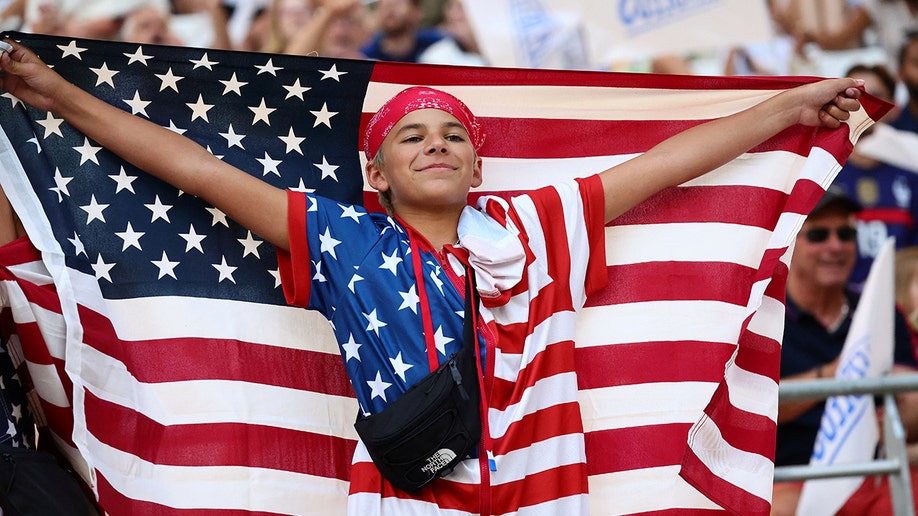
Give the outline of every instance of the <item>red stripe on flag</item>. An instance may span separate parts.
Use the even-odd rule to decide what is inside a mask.
[[[540,410],[532,414],[528,414],[513,422],[508,428],[506,434],[513,437],[509,439],[500,439],[494,450],[495,454],[501,455],[525,448],[535,443],[560,436],[582,432],[582,422],[578,403],[566,403],[558,404]],[[541,425],[534,425],[532,420],[542,421]]]
[[[775,452],[775,443],[773,439],[763,439],[763,436],[775,435],[776,429],[775,421],[766,416],[745,411],[729,403],[713,403],[720,397],[725,400],[729,400],[729,386],[725,383],[720,384],[712,397],[712,403],[704,411],[717,426],[724,440],[736,449],[743,450],[773,460]]]
[[[755,186],[731,185],[717,185],[715,186],[688,186],[668,188],[661,191],[614,220],[610,225],[619,226],[635,224],[684,223],[693,222],[715,222],[751,226],[772,230],[781,214],[775,207],[784,205],[789,197],[784,192]],[[717,198],[717,202],[710,201]]]
[[[101,399],[86,391],[85,411],[88,430],[98,439],[108,445],[155,464],[182,466],[241,466],[281,470],[343,480],[347,480],[349,475],[348,458],[352,456],[357,441],[298,430],[252,424],[211,422],[198,424],[163,425],[144,415],[123,406]],[[289,453],[289,450],[300,450],[300,453]]]
[[[105,477],[97,471],[96,474],[99,498],[105,501],[105,512],[110,515],[159,516],[166,514],[180,513],[184,516],[284,516],[280,513],[223,508],[208,509],[204,508],[177,508],[138,499],[130,499],[115,489]]]
[[[737,366],[747,371],[773,379],[777,382],[780,371],[780,363],[781,343],[773,338],[756,334],[747,330],[741,335],[739,346],[740,351],[737,355],[735,362]]]
[[[518,508],[525,508],[571,496],[576,496],[589,490],[584,472],[585,464],[579,463],[559,466],[537,473],[528,475],[522,480],[493,486],[491,491],[492,499],[492,514],[508,514],[516,512]]]
[[[579,120],[573,124],[570,120],[535,118],[502,118],[478,116],[484,135],[515,134],[514,138],[486,138],[479,155],[495,158],[536,159],[564,159],[580,157],[625,155],[645,152],[660,142],[684,130],[702,123],[707,120]],[[841,145],[850,147],[847,129],[830,132],[818,132],[811,127],[793,126],[753,149],[749,152],[784,151],[804,156],[809,154],[813,145],[818,145],[826,149],[834,149]],[[365,128],[374,113],[364,113],[361,118],[361,127]],[[839,161],[851,151],[843,148],[834,154]],[[599,172],[587,170],[583,173]]]
[[[101,352],[120,360],[139,381],[151,383],[203,379],[223,379],[278,386],[339,396],[354,397],[339,355],[253,343],[236,340],[187,337],[138,341],[125,341],[118,338],[109,319],[81,305],[79,312],[84,324],[84,341]],[[278,363],[301,363],[303,368],[277,368]]]
[[[520,399],[535,382],[558,374],[571,373],[574,369],[573,353],[570,352],[574,342],[560,342],[549,345],[528,364],[521,364],[521,368],[516,378],[511,381],[495,377],[490,390],[490,408],[504,410],[510,405],[518,403]]]
[[[552,86],[575,87],[579,86],[600,87],[683,89],[709,90],[713,89],[736,90],[735,79],[711,76],[659,75],[620,72],[610,73],[598,73],[594,71],[546,70],[535,70],[516,68],[502,68],[496,69],[456,66],[445,66],[427,65],[423,67],[406,63],[380,62],[375,65],[371,78],[371,82],[411,85],[446,86]],[[743,88],[749,90],[769,90],[786,89],[819,79],[802,77],[762,77],[743,77]]]
[[[590,475],[596,475],[655,467],[662,467],[677,464],[685,452],[687,435],[691,425],[686,422],[661,425],[643,426],[589,432],[585,435],[587,455],[587,467]]]
[[[723,379],[724,365],[736,349],[734,345],[697,341],[660,341],[585,347],[577,347],[576,352],[576,367],[580,389],[585,390],[617,386],[664,382],[717,382]],[[615,364],[614,375],[610,371],[608,364]]]
[[[716,301],[744,306],[748,301],[752,283],[757,271],[739,264],[724,262],[644,262],[624,265],[608,266],[608,285],[588,299],[587,306],[617,305],[640,302],[685,300]]]
[[[376,494],[381,493],[384,498],[394,498],[411,499],[433,504],[441,510],[453,510],[462,511],[472,514],[477,514],[479,510],[480,485],[464,484],[449,481],[448,478],[437,480],[427,488],[423,488],[412,495],[397,489],[383,479],[372,462],[357,462],[352,467],[352,473],[350,487],[350,493],[367,493]]]
[[[75,447],[72,438],[74,424],[73,419],[73,410],[71,406],[61,407],[48,403],[43,400],[40,400],[41,409],[48,426],[56,435],[69,445]]]
[[[715,503],[722,507],[743,507],[742,514],[750,516],[766,516],[770,514],[771,506],[770,500],[764,500],[731,483],[709,469],[690,449],[686,449],[686,454],[682,461],[681,477],[698,490],[703,493]]]

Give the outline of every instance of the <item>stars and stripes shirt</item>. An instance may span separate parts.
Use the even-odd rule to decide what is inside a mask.
[[[598,176],[544,188],[506,200],[488,196],[477,203],[488,216],[517,233],[524,244],[527,258],[523,280],[494,306],[484,306],[485,384],[488,415],[484,445],[489,453],[467,461],[457,471],[413,499],[397,495],[379,476],[359,444],[351,477],[350,514],[402,513],[412,506],[432,504],[469,513],[502,513],[543,503],[579,513],[586,511],[587,475],[574,365],[574,339],[576,314],[590,292],[605,285],[603,195]],[[291,254],[280,256],[281,275],[289,302],[321,311],[332,324],[350,378],[362,410],[378,412],[462,345],[464,248],[447,246],[440,253],[397,219],[306,193],[289,193]],[[437,363],[430,365],[426,336],[432,328]],[[496,467],[481,469],[488,454]],[[429,312],[432,325],[425,329],[424,310]]]

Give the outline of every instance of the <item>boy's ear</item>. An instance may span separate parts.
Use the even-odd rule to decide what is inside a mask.
[[[386,191],[390,188],[386,179],[381,169],[372,161],[367,162],[365,169],[366,178],[369,185],[376,190],[381,192]]]
[[[476,157],[476,161],[473,170],[473,174],[472,178],[471,187],[475,188],[481,185],[483,181],[482,165],[483,161],[481,157]]]

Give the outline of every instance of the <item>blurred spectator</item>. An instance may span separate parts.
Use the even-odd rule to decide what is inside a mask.
[[[117,2],[110,0],[26,0],[23,13],[24,19],[21,31],[99,39],[118,39],[125,17],[137,8],[152,6],[168,12],[169,6],[168,0],[125,0]]]
[[[271,4],[274,2],[268,2],[267,6],[251,13],[251,18],[246,27],[244,34],[236,45],[236,49],[247,51],[260,51],[267,48],[270,35],[272,31],[272,13]]]
[[[377,31],[370,40],[361,50],[367,58],[388,61],[417,62],[420,54],[433,44],[443,38],[444,34],[437,28],[421,28],[420,25],[424,15],[421,0],[378,0],[375,7],[374,15]]]
[[[443,4],[442,21],[438,26],[447,36],[428,47],[419,57],[417,61],[423,63],[483,66],[488,64],[481,52],[472,26],[465,12],[462,0],[448,0]]]
[[[0,31],[11,30],[18,30],[23,23],[26,0],[12,0],[3,5],[0,9]]]
[[[888,237],[895,236],[897,248],[918,244],[918,177],[915,173],[858,151],[865,140],[861,140],[855,148],[835,180],[835,184],[839,186],[851,197],[861,204],[864,209],[857,214],[857,237],[858,260],[850,279],[852,285],[857,289],[866,278],[873,260]],[[892,102],[896,85],[895,77],[881,64],[872,66],[858,65],[848,70],[846,75],[864,80],[867,91],[884,100]],[[898,116],[895,108],[879,122],[883,123]]]
[[[288,54],[313,55],[336,58],[364,59],[365,57],[359,48],[369,39],[371,32],[369,14],[362,0],[313,0],[317,3],[310,19],[291,36],[283,51]]]
[[[918,133],[918,30],[906,32],[899,54],[899,78],[908,93],[908,100],[898,117],[891,122],[892,126],[898,129]]]
[[[205,47],[227,49],[232,47],[229,36],[228,27],[228,10],[223,4],[222,0],[171,0],[171,17],[169,22],[171,31],[177,35],[184,45],[198,47]]]
[[[775,35],[770,40],[746,45],[729,50],[725,59],[724,71],[725,75],[790,75],[791,64],[794,58],[794,40],[790,33],[790,20],[798,19],[792,11],[791,6],[798,4],[797,0],[789,3],[778,0],[768,0],[768,6],[770,19]]]
[[[422,27],[433,27],[441,25],[444,21],[444,15],[446,0],[421,0],[421,5],[424,12],[420,25]]]
[[[847,288],[848,279],[855,262],[855,231],[852,215],[861,208],[834,185],[826,193],[805,221],[796,239],[787,280],[785,330],[781,353],[781,380],[833,378],[860,296]],[[825,400],[802,400],[779,404],[775,466],[800,465],[809,463],[825,407]],[[912,335],[902,314],[897,311],[895,317],[894,372],[914,372],[918,367],[915,360]],[[772,502],[772,515],[794,514],[802,485],[799,481],[775,483]],[[918,392],[909,392],[896,397],[909,438],[914,439],[918,425],[914,418],[918,412]],[[876,514],[876,512],[846,512],[851,506],[863,511],[864,501],[877,497],[874,479],[868,478],[858,493],[850,499],[840,514]],[[880,495],[888,498],[888,489]]]
[[[169,12],[153,6],[145,6],[137,9],[128,14],[124,21],[122,29],[119,35],[119,39],[130,42],[140,43],[170,45],[183,45],[184,43],[171,29],[169,25]]]
[[[832,50],[851,48],[852,42],[864,43],[867,32],[870,28],[876,36],[880,45],[884,49],[888,59],[888,65],[893,69],[896,65],[896,58],[904,40],[906,32],[910,29],[918,28],[918,0],[851,0],[852,7],[843,23],[837,29],[811,30],[796,33],[802,43],[813,42],[823,49]]]
[[[265,52],[278,53],[284,52],[291,40],[301,28],[309,22],[313,12],[311,0],[273,0],[267,11],[268,31],[260,50]]]
[[[895,258],[895,292],[897,305],[905,315],[913,331],[918,332],[918,246],[910,246],[897,250]]]

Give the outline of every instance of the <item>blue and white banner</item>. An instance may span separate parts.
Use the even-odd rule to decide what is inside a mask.
[[[611,0],[464,0],[464,4],[483,52],[491,64],[498,66],[579,69],[608,69],[618,62],[729,47],[769,40],[773,35],[765,0]]]
[[[886,375],[892,369],[894,342],[894,238],[888,238],[873,263],[839,360],[836,379],[856,379]],[[811,459],[810,465],[825,465],[866,462],[873,459],[879,436],[879,428],[872,395],[848,395],[828,398]],[[804,484],[797,510],[798,515],[831,515],[836,513],[863,482],[863,477],[843,477],[834,479],[807,480]]]

